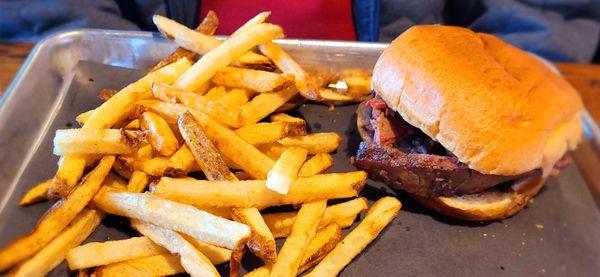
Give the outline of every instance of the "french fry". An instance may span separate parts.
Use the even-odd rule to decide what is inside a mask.
[[[259,45],[259,50],[273,62],[282,72],[295,75],[295,83],[301,95],[311,100],[321,100],[318,89],[313,81],[297,62],[278,45],[270,42]]]
[[[142,122],[141,126],[143,130],[148,130],[148,139],[153,148],[162,156],[170,156],[176,152],[179,147],[177,139],[167,123],[163,118],[156,114],[151,112],[146,112],[142,114]]]
[[[290,74],[281,74],[265,71],[251,69],[232,67],[225,67],[216,72],[211,80],[214,84],[227,87],[244,89],[259,92],[273,92],[282,90],[294,84],[294,76]]]
[[[87,121],[94,111],[95,110],[89,110],[89,111],[82,113],[76,116],[76,120],[79,124],[83,126],[85,123]]]
[[[111,172],[107,174],[107,175],[104,179],[102,186],[104,186],[125,190],[127,186],[127,180],[126,182],[123,178]]]
[[[275,112],[285,112],[290,111],[295,109],[307,101],[306,97],[305,99],[301,94],[297,94],[289,100],[284,104],[275,110]]]
[[[292,183],[298,177],[298,172],[302,165],[305,161],[307,156],[307,152],[305,149],[298,147],[290,147],[283,152],[280,157],[275,163],[274,167],[269,172],[266,181],[265,186],[269,189],[281,194],[287,194]]]
[[[209,139],[214,142],[218,142],[215,146],[223,156],[235,162],[242,169],[258,179],[265,179],[268,172],[273,166],[274,162],[253,146],[248,143],[241,138],[234,132],[213,120],[203,113],[193,113],[194,116],[198,121]]]
[[[197,122],[190,113],[184,113],[179,120],[179,125],[186,142],[208,180],[228,181],[236,181],[237,179],[229,170],[210,140],[206,136]],[[259,211],[255,208],[250,208],[246,209],[232,209],[231,213],[236,221],[246,224],[250,227],[251,231],[250,239],[248,245],[252,252],[257,254],[257,256],[269,261],[274,261],[275,257],[275,241],[267,226],[264,222]]]
[[[215,86],[207,92],[204,96],[207,100],[211,101],[215,101],[227,94],[227,92],[225,88],[221,86]]]
[[[374,203],[361,223],[356,227],[339,243],[336,246],[307,276],[337,276],[344,267],[351,262],[353,258],[366,248],[369,243],[373,241],[386,225],[388,225],[396,216],[401,207],[401,203],[396,198],[390,197],[383,197]]]
[[[140,123],[139,119],[135,119],[133,120],[126,124],[128,125],[123,126],[123,129],[128,130],[136,130],[141,129],[140,127]]]
[[[157,157],[150,159],[146,160],[139,163],[134,164],[134,168],[132,169],[132,173],[136,170],[142,171],[151,176],[163,176],[169,167],[170,165],[169,158],[163,157]],[[131,174],[130,179],[134,176]]]
[[[186,272],[185,270],[181,265],[179,261],[179,255],[173,254],[163,254],[159,255],[129,260],[98,267],[97,267],[93,274],[98,277],[127,276],[168,276]]]
[[[241,107],[240,120],[241,125],[243,126],[256,123],[276,110],[297,94],[297,91],[295,87],[289,87],[289,88],[276,92],[261,93],[245,104]]]
[[[237,207],[241,208],[250,207],[263,208],[280,205],[305,203],[319,200],[355,197],[362,188],[366,180],[366,173],[362,171],[354,171],[356,172],[323,174],[305,178],[296,178],[287,195],[282,195],[270,190],[265,187],[265,180],[229,181],[212,181],[164,177],[150,189],[155,196],[200,207]],[[210,201],[218,198],[220,201]]]
[[[127,191],[131,192],[135,192],[139,193],[144,191],[148,182],[148,176],[145,172],[141,171],[134,171],[126,187]]]
[[[278,113],[270,115],[270,121],[273,122],[284,122],[288,123],[289,127],[289,135],[294,136],[305,135],[307,134],[306,129],[306,124],[305,120],[302,119],[297,117],[294,117],[284,113]]]
[[[348,76],[343,78],[343,80],[346,84],[348,88],[348,90],[347,90],[349,94],[365,96],[371,93],[371,77],[369,76]]]
[[[98,96],[101,100],[106,101],[116,94],[118,91],[113,89],[109,89],[103,88],[105,89],[101,89]]]
[[[281,155],[288,147],[286,147],[277,142],[272,142],[274,143],[268,143],[264,144],[256,145],[257,149],[259,150],[267,156],[272,159],[275,160],[279,159]]]
[[[318,228],[321,229],[329,225],[335,224],[342,228],[346,228],[352,225],[356,218],[360,213],[368,208],[366,198],[358,198],[338,204],[327,207]],[[264,214],[263,217],[265,222],[268,226],[275,238],[281,238],[289,236],[294,222],[295,221],[297,212],[284,212],[282,213]]]
[[[231,127],[239,127],[239,116],[241,112],[239,108],[227,108],[216,102],[212,102],[208,101],[203,97],[195,93],[185,91],[174,87],[161,84],[155,84],[153,87],[153,94],[164,94],[169,95],[174,98],[180,103],[190,108],[209,114],[220,122]]]
[[[194,90],[201,86],[212,78],[216,72],[234,61],[254,47],[260,44],[265,43],[278,38],[283,38],[283,31],[279,26],[270,24],[263,23],[248,28],[248,29],[226,40],[221,44],[207,53],[187,71],[182,75],[178,79],[174,84],[178,88],[189,90]]]
[[[143,136],[134,131],[127,131],[116,129],[64,129],[57,130],[54,139],[54,154],[62,156],[72,154],[126,154],[131,153],[136,150]]]
[[[276,261],[276,246],[274,238],[257,208],[233,208],[231,211],[233,219],[239,222],[246,224],[251,227],[252,233],[251,237],[247,244],[248,247],[253,254],[267,262],[272,263]]]
[[[64,259],[70,249],[82,243],[96,228],[104,217],[104,213],[100,211],[92,209],[83,209],[73,220],[71,224],[66,228],[54,239],[31,258],[20,265],[10,272],[10,276],[44,276],[61,263]]]
[[[189,109],[189,108],[181,104],[169,103],[164,102],[155,100],[142,100],[135,103],[139,110],[147,111],[151,111],[158,114],[166,120],[170,124],[177,124],[178,117]]]
[[[184,143],[178,150],[174,155],[169,158],[169,166],[165,171],[165,175],[173,177],[177,177],[184,176],[189,172],[195,171],[199,171],[200,168],[191,152],[188,147]]]
[[[249,28],[262,23],[270,16],[270,12],[261,12],[246,22],[244,24],[231,34],[231,36],[235,36],[248,30]]]
[[[228,249],[208,244],[190,236],[183,234],[179,234],[181,235],[209,259],[213,265],[218,265],[229,261],[232,255],[232,251]]]
[[[298,177],[306,177],[315,175],[323,173],[333,165],[333,159],[330,154],[324,153],[320,153],[315,155],[303,164],[298,173]]]
[[[301,147],[308,150],[308,154],[329,153],[334,152],[340,145],[343,139],[336,133],[330,132],[332,133],[315,133],[302,136],[286,137],[277,141],[282,145],[287,147],[296,146]]]
[[[208,180],[238,180],[229,170],[229,169],[225,163],[221,158],[219,153],[215,148],[210,140],[206,136],[197,120],[189,113],[187,112],[180,116],[178,123],[180,131],[184,139],[186,144],[190,150],[201,169],[204,173]]]
[[[319,92],[321,96],[323,101],[334,102],[344,103],[345,102],[358,102],[362,101],[362,98],[353,96],[353,95],[346,94],[334,91],[330,89],[319,89]]]
[[[46,200],[47,199],[47,195],[48,189],[51,184],[52,179],[47,179],[47,180],[38,184],[32,188],[28,190],[24,196],[22,198],[19,203],[20,206],[25,206],[29,205]]]
[[[157,70],[180,59],[184,57],[191,61],[195,60],[197,58],[197,54],[195,53],[180,47],[179,47],[166,58],[162,60],[152,68],[148,71],[151,72]],[[213,36],[219,24],[218,18],[215,12],[209,11],[203,20],[195,30],[196,31],[209,36]]]
[[[337,72],[329,68],[320,68],[315,71],[311,72],[309,72],[309,75],[312,76],[315,83],[318,88],[323,88],[328,86],[329,84],[338,82],[340,78],[340,74]]]
[[[189,242],[177,233],[171,230],[151,224],[141,222],[137,220],[132,220],[131,224],[136,230],[171,252],[179,255],[182,267],[192,276],[220,276],[216,269],[209,259],[205,256]]]
[[[304,204],[299,210],[290,235],[285,241],[283,246],[278,255],[276,262],[272,265],[270,276],[288,276],[292,277],[296,275],[309,244],[316,234],[317,228],[327,205],[327,200],[321,200]]]
[[[112,190],[101,190],[94,199],[94,204],[109,213],[136,219],[150,223],[179,232],[184,233],[205,242],[230,249],[234,249],[237,245],[244,244],[250,235],[250,231],[248,227],[242,224],[219,217],[213,215],[207,212],[199,210],[191,206],[171,201],[143,193],[135,193],[123,192]]]
[[[113,168],[116,173],[123,178],[129,180],[131,177],[133,170],[127,163],[120,159],[116,159],[113,165]],[[50,195],[50,190],[49,193]]]
[[[208,35],[196,32],[170,19],[157,15],[153,16],[153,21],[161,33],[165,34],[168,37],[172,37],[179,46],[195,53],[203,55],[216,48],[224,42]],[[253,52],[246,52],[232,62],[237,65],[255,65],[270,64],[268,58]],[[247,27],[253,27],[259,24],[255,24]],[[242,31],[248,31],[249,28],[246,28]]]
[[[269,143],[273,143],[282,138],[286,136],[289,132],[289,125],[285,122],[272,122],[270,123],[262,122],[254,124],[247,125],[236,130],[235,129],[235,133],[242,138],[247,142],[253,145],[264,144]]]
[[[232,89],[219,99],[215,101],[225,107],[234,108],[238,108],[245,104],[249,101],[249,97],[253,96],[253,92],[245,90],[241,89]]]
[[[49,243],[60,234],[93,197],[100,187],[105,177],[108,173],[115,159],[115,156],[106,156],[100,162],[97,167],[88,174],[84,181],[71,192],[66,199],[58,202],[42,217],[31,233],[23,236],[0,250],[0,273],[5,270],[30,257]]]
[[[94,242],[85,244],[71,249],[66,256],[66,260],[69,267],[72,270],[88,268],[115,263],[123,261],[169,253],[166,249],[156,244],[147,237],[134,237],[129,239],[101,242]]]
[[[135,101],[151,96],[150,90],[152,83],[157,82],[171,84],[181,74],[191,66],[190,62],[186,59],[181,60],[148,74],[144,77],[122,89],[115,95],[94,110],[82,128],[97,129],[109,128],[121,121],[129,115],[133,109]],[[85,161],[78,156],[68,155],[60,166],[54,178],[48,195],[65,197],[77,183],[82,176],[85,165]]]
[[[334,224],[332,224],[317,232],[311,241],[301,262],[297,274],[299,275],[313,266],[323,259],[327,253],[329,253],[341,239],[342,231],[340,227]],[[266,265],[252,271],[244,276],[246,277],[268,277],[271,271],[271,265]]]

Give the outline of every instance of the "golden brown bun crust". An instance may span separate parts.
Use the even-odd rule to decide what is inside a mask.
[[[539,178],[530,178],[522,181],[519,185],[525,187],[519,192],[512,190],[505,193],[493,188],[478,194],[460,196],[448,197],[429,198],[413,195],[413,198],[423,205],[445,215],[464,220],[475,221],[481,221],[498,220],[510,217],[518,212],[526,206],[529,202],[540,190],[544,186],[545,179]]]
[[[546,174],[554,163],[568,150],[574,148],[580,139],[582,126],[578,116],[583,107],[579,95],[567,82],[529,54],[510,45],[491,35],[476,33],[464,28],[444,26],[415,26],[403,33],[381,55],[374,69],[372,85],[381,97],[408,122],[424,131],[427,135],[439,142],[470,167],[482,173],[502,175],[516,175],[541,167]]]

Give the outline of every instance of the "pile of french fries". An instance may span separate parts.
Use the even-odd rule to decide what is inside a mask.
[[[368,177],[364,171],[324,174],[334,164],[330,153],[336,151],[343,139],[336,133],[307,133],[305,120],[280,112],[294,107],[306,100],[343,102],[359,100],[369,92],[369,77],[359,72],[347,73],[342,81],[331,73],[319,75],[309,74],[272,40],[284,37],[281,27],[264,22],[270,13],[261,13],[243,25],[227,39],[223,41],[213,37],[219,19],[211,11],[195,31],[166,18],[155,15],[154,20],[160,31],[176,42],[179,48],[149,71],[147,75],[119,91],[102,90],[99,95],[105,102],[95,109],[76,117],[82,128],[57,131],[54,140],[54,154],[61,156],[55,176],[29,190],[19,204],[28,205],[47,199],[57,200],[41,219],[33,230],[0,250],[0,273],[9,270],[13,276],[44,276],[65,260],[71,270],[77,270],[81,276],[163,276],[186,272],[193,276],[219,276],[215,265],[230,262],[230,276],[238,276],[242,257],[247,250],[263,260],[265,265],[250,272],[249,276],[295,276],[314,267],[310,276],[335,276],[362,251],[397,214],[402,205],[395,198],[385,197],[373,204],[361,223],[342,239],[342,229],[351,226],[359,214],[368,209],[366,199],[357,197]],[[107,213],[127,218],[139,235],[128,239],[82,244],[99,225]],[[280,213],[262,213],[267,207],[289,205],[299,210]],[[277,250],[275,238],[286,238],[282,248]],[[328,206],[329,199],[347,199],[340,203]],[[345,93],[339,92],[339,81],[346,84]]]

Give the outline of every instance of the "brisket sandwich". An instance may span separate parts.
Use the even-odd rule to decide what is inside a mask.
[[[567,82],[531,55],[491,35],[474,32],[464,28],[443,26],[415,26],[405,32],[391,43],[378,60],[374,68],[372,80],[373,96],[358,106],[357,117],[358,128],[363,140],[353,163],[369,173],[370,177],[407,192],[425,206],[450,216],[467,220],[492,220],[506,218],[521,210],[542,187],[546,179],[567,151],[574,149],[581,139],[582,127],[580,116],[583,106],[579,95]]]

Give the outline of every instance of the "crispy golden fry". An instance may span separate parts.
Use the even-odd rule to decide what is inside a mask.
[[[177,45],[191,51],[203,55],[216,48],[223,43],[223,42],[209,35],[196,32],[170,19],[157,15],[153,16],[153,21],[161,33],[162,33],[168,37],[172,37]],[[232,63],[238,65],[257,65],[270,64],[268,58],[253,52],[245,52]],[[258,24],[254,24],[248,27],[255,27]],[[244,31],[249,31],[246,27]]]
[[[366,96],[365,95],[371,94],[371,77],[369,76],[348,76],[343,78],[343,80],[346,84],[348,88],[348,92],[349,94]]]
[[[276,110],[297,94],[297,88],[291,87],[278,92],[274,92],[262,93],[253,98],[253,99],[241,107],[240,120],[241,125],[243,126],[256,123]]]
[[[266,156],[253,146],[248,143],[241,138],[234,132],[213,120],[209,117],[202,113],[193,113],[194,117],[198,120],[203,130],[212,142],[219,142],[215,145],[221,154],[223,156],[235,162],[242,169],[258,179],[265,179],[268,172],[272,167],[274,163],[271,159]]]
[[[288,147],[292,146],[296,146],[304,148],[308,150],[309,154],[328,153],[334,152],[340,145],[343,139],[336,133],[330,132],[332,133],[316,133],[310,134],[303,136],[296,136],[283,138],[277,141],[284,146]]]
[[[281,74],[265,71],[251,69],[232,67],[225,67],[216,72],[216,73],[211,80],[214,84],[233,88],[237,88],[255,91],[258,92],[273,92],[282,90],[294,84],[294,76],[290,74]]]
[[[353,95],[346,94],[334,91],[330,89],[320,89],[319,92],[322,97],[322,100],[325,101],[337,103],[354,102],[359,102],[363,100],[363,98],[357,97]]]
[[[247,244],[250,251],[260,258],[267,262],[271,263],[275,262],[276,256],[276,247],[275,240],[269,229],[263,219],[257,208],[233,208],[231,211],[233,219],[248,225],[251,227],[252,233],[251,237]]]
[[[78,186],[69,194],[67,198],[56,203],[40,220],[32,232],[23,236],[0,250],[0,272],[4,271],[31,256],[44,247],[60,234],[80,211],[82,211],[87,204],[93,197],[100,187],[105,177],[108,173],[115,159],[115,156],[106,156],[100,162],[96,168],[89,173],[82,183]]]
[[[113,165],[113,168],[118,175],[128,180],[130,179],[133,171],[127,164],[127,163],[120,159],[116,159]]]
[[[130,260],[98,267],[92,276],[101,277],[126,276],[168,276],[186,272],[185,270],[181,265],[179,261],[179,255],[173,254],[162,254],[160,255]]]
[[[232,89],[224,95],[219,99],[215,101],[225,107],[234,108],[238,108],[245,104],[249,101],[249,97],[253,96],[253,92],[241,89]]]
[[[313,266],[323,259],[335,246],[341,239],[342,234],[342,230],[339,226],[332,224],[317,232],[308,246],[297,273],[299,275]],[[269,276],[271,269],[271,265],[267,265],[260,267],[245,275],[245,277],[265,277]]]
[[[134,237],[129,239],[101,242],[94,242],[85,244],[71,249],[66,256],[66,260],[69,267],[72,270],[88,268],[115,263],[123,261],[169,253],[166,249],[156,244],[147,237]]]
[[[290,111],[295,109],[301,105],[306,102],[306,98],[300,94],[297,94],[289,100],[284,104],[274,111],[278,113]]]
[[[255,53],[250,51],[245,53],[245,54],[238,58],[238,60],[233,62],[232,65],[258,70],[270,71],[274,71],[277,69],[268,58],[260,54]]]
[[[88,277],[90,276],[87,270],[88,269],[81,269],[83,270],[78,270],[77,275],[77,277]]]
[[[272,122],[270,123],[262,122],[254,124],[247,125],[236,130],[235,133],[242,138],[247,142],[253,145],[264,144],[269,143],[273,143],[282,138],[286,136],[289,132],[289,124],[286,122]]]
[[[220,276],[216,269],[209,259],[205,256],[189,242],[177,233],[171,230],[151,224],[141,222],[137,220],[132,220],[131,225],[139,232],[149,238],[156,243],[162,246],[171,252],[179,255],[181,264],[186,271],[188,273],[192,276]]]
[[[284,122],[288,123],[289,128],[289,132],[288,135],[293,136],[305,135],[307,134],[306,129],[306,124],[305,120],[302,119],[297,117],[294,117],[284,113],[278,113],[270,115],[270,121],[273,122]]]
[[[227,108],[216,102],[212,102],[208,101],[203,97],[197,94],[179,89],[178,88],[161,84],[155,84],[153,87],[153,91],[154,95],[164,94],[176,99],[180,103],[188,107],[208,114],[215,118],[220,122],[231,127],[239,127],[239,118],[241,110],[238,108]]]
[[[142,122],[141,126],[143,130],[148,130],[148,139],[153,148],[162,156],[170,156],[176,152],[179,147],[177,139],[167,123],[163,118],[156,114],[151,112],[146,112],[142,114]]]
[[[204,96],[207,100],[211,101],[215,101],[227,94],[227,90],[224,87],[220,86],[215,86],[207,92]]]
[[[20,206],[25,206],[29,205],[46,200],[47,199],[47,195],[48,189],[51,184],[52,179],[47,179],[47,180],[38,184],[32,188],[28,190],[24,196],[22,198],[19,203]]]
[[[123,125],[123,129],[128,130],[136,130],[141,129],[140,124],[140,123],[139,119],[135,119],[131,121],[124,126]]]
[[[110,213],[140,220],[190,235],[202,241],[230,249],[234,248],[238,245],[245,243],[250,235],[250,231],[248,227],[242,224],[219,217],[213,215],[207,212],[199,210],[191,206],[171,201],[143,193],[135,193],[123,192],[112,190],[101,190],[94,199],[94,203],[100,208]]]
[[[76,120],[79,124],[83,126],[85,123],[89,118],[95,110],[90,110],[86,112],[84,112],[76,116]]]
[[[332,156],[326,153],[320,153],[315,155],[303,164],[298,173],[298,177],[306,177],[315,175],[323,173],[333,165],[333,160]]]
[[[254,178],[249,174],[243,171],[238,171],[233,174],[240,180],[253,180]]]
[[[391,222],[396,216],[401,207],[401,203],[396,198],[390,197],[383,197],[376,202],[369,210],[363,221],[346,236],[307,276],[337,276],[342,269],[356,256],[367,247],[368,244],[375,239],[385,226]]]
[[[192,237],[184,234],[180,234],[189,242],[201,252],[210,260],[213,265],[221,264],[229,261],[232,255],[232,251],[228,249],[208,244]]]
[[[320,200],[353,197],[361,190],[366,180],[366,173],[362,171],[345,173],[322,174],[306,178],[298,178],[293,183],[288,194],[282,195],[270,190],[265,187],[265,180],[231,181],[215,181],[197,180],[189,178],[181,179],[162,177],[160,181],[151,188],[155,196],[200,207],[250,207],[263,208],[280,205],[305,203]],[[220,201],[212,201],[217,198]]]
[[[147,184],[148,184],[148,176],[145,172],[139,171],[134,171],[126,187],[127,191],[132,192],[144,192]]]
[[[189,90],[193,90],[201,86],[212,78],[217,71],[223,68],[259,44],[269,42],[274,39],[283,38],[283,32],[280,26],[263,23],[248,28],[248,29],[226,40],[221,44],[207,53],[187,71],[174,83],[176,87]]]
[[[322,218],[327,204],[326,200],[317,201],[303,204],[296,217],[290,236],[285,240],[284,244],[277,257],[277,261],[272,265],[270,276],[288,276],[292,277],[296,275],[307,250],[310,242],[314,237],[316,233],[318,225]]]
[[[169,158],[169,166],[165,171],[165,175],[173,177],[179,177],[187,175],[187,173],[194,171],[200,171],[200,168],[195,159],[192,153],[184,143],[180,148],[174,155]]]
[[[123,179],[123,178],[111,172],[107,174],[107,175],[104,179],[102,186],[106,186],[119,189],[126,190],[127,185],[127,181]]]
[[[166,58],[162,60],[152,68],[148,71],[151,72],[157,70],[180,59],[184,57],[191,61],[196,60],[197,54],[193,52],[180,47],[179,47]],[[209,11],[203,20],[195,30],[196,31],[206,35],[210,36],[214,35],[219,24],[218,16],[213,11]]]
[[[315,83],[295,60],[278,45],[271,42],[270,42],[259,45],[259,50],[273,62],[282,72],[294,75],[295,77],[295,83],[297,88],[304,97],[311,100],[321,100],[318,89]]]
[[[146,111],[151,111],[158,114],[166,120],[170,124],[177,124],[178,117],[185,112],[189,110],[189,108],[181,104],[169,103],[164,102],[156,100],[142,100],[144,101],[139,101],[135,104],[139,110]]]
[[[64,259],[70,249],[82,243],[96,228],[104,217],[104,213],[100,211],[92,209],[83,209],[73,220],[71,224],[61,232],[58,236],[31,258],[14,269],[10,273],[11,276],[44,276],[61,263]]]
[[[277,142],[272,142],[274,143],[271,143],[256,145],[257,149],[258,149],[263,153],[273,160],[278,160],[281,155],[288,147],[286,147]]]
[[[290,147],[283,152],[280,157],[275,163],[274,167],[269,172],[266,181],[265,186],[269,189],[281,194],[287,194],[292,183],[297,177],[299,171],[306,159],[307,155],[307,150],[299,147]]]
[[[148,143],[144,141],[144,142],[141,143],[136,152],[130,154],[120,155],[119,158],[130,164],[134,163],[135,162],[142,162],[149,159],[153,158],[154,154],[154,151],[152,146]]]
[[[126,154],[131,153],[137,149],[143,136],[137,132],[133,131],[127,131],[116,129],[65,129],[61,130],[57,130],[54,139],[54,154],[62,156],[72,154]]]
[[[158,157],[146,160],[141,162],[133,164],[133,168],[130,168],[132,174],[129,178],[131,179],[134,171],[139,170],[137,171],[142,171],[151,176],[163,176],[169,167],[169,158],[163,157]]]
[[[327,207],[323,217],[319,225],[319,229],[320,229],[332,224],[336,224],[342,228],[346,228],[352,225],[356,218],[360,213],[368,208],[366,199],[361,197],[345,202]],[[296,217],[297,212],[285,212],[281,213],[265,214],[263,216],[265,222],[268,226],[275,238],[280,238],[289,236]]]
[[[135,101],[151,96],[150,90],[152,83],[156,82],[165,83],[172,83],[177,77],[191,66],[190,62],[186,58],[148,74],[144,77],[122,89],[114,96],[94,110],[82,128],[88,129],[100,129],[109,128],[126,118],[132,112]],[[68,155],[60,166],[54,178],[48,195],[65,197],[70,190],[74,187],[82,176],[85,165],[85,161],[79,156]]]
[[[334,71],[330,68],[320,68],[317,70],[309,73],[310,76],[313,76],[313,79],[315,83],[318,88],[323,88],[328,86],[329,84],[338,82],[340,78],[340,74]]]
[[[229,171],[229,169],[225,163],[221,158],[219,153],[215,148],[210,140],[206,136],[197,120],[189,113],[187,112],[180,116],[178,124],[180,131],[187,145],[201,169],[204,173],[208,180],[237,180],[235,176]]]

